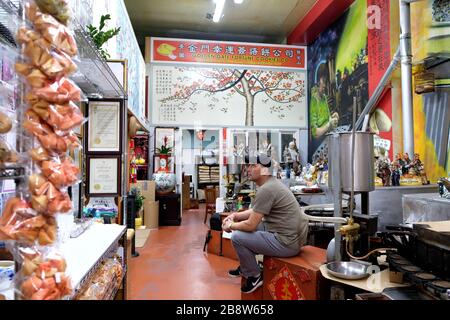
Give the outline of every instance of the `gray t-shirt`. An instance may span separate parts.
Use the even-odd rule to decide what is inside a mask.
[[[253,210],[264,215],[263,219],[265,230],[274,233],[277,240],[289,248],[297,249],[306,244],[308,229],[308,221],[305,216],[301,214],[300,207],[295,197],[287,187],[274,177],[270,177],[257,191],[253,206]]]

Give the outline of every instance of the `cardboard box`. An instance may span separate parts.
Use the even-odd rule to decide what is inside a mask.
[[[140,191],[141,195],[145,197],[145,201],[155,201],[155,183],[154,181],[146,180],[141,180],[134,184],[131,184],[131,188],[136,188]]]
[[[144,200],[144,221],[143,223],[146,227],[146,229],[157,229],[159,226],[159,201],[152,201]]]

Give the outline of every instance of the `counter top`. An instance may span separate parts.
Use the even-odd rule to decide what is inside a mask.
[[[320,267],[321,274],[327,279],[347,285],[359,288],[363,290],[368,291],[374,293],[381,293],[384,289],[388,288],[397,287],[404,287],[408,285],[406,284],[393,283],[389,281],[389,269],[386,269],[380,272],[373,274],[368,277],[364,279],[356,280],[349,280],[337,278],[330,274],[327,269],[325,264]]]
[[[77,238],[70,239],[61,245],[61,249],[67,263],[67,267],[66,274],[71,277],[72,285],[75,290],[79,289],[86,277],[89,273],[103,256],[120,238],[126,231],[126,226],[111,224],[105,224],[93,223],[84,233]]]
[[[403,197],[408,199],[409,200],[421,200],[439,202],[450,206],[450,199],[442,198],[439,194],[429,193],[419,193],[415,194],[404,194]]]

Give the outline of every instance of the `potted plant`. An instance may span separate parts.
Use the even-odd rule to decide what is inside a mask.
[[[132,188],[130,192],[131,192],[132,195],[135,195],[135,202],[136,212],[140,212],[141,208],[142,209],[145,198],[142,194],[141,196],[140,190],[136,188]]]
[[[169,139],[166,135],[163,139],[163,144],[159,147],[156,148],[156,153],[159,157],[159,168],[156,173],[153,174],[153,178],[155,182],[156,188],[156,192],[159,194],[167,194],[172,193],[176,186],[176,178],[175,174],[170,172],[169,165],[169,161],[172,150],[172,147],[168,146],[168,141]]]
[[[106,21],[111,19],[110,14],[101,15],[99,29],[91,24],[86,26],[88,30],[89,34],[96,46],[102,56],[106,61],[110,56],[108,52],[104,49],[102,47],[107,41],[117,35],[120,31],[120,27],[107,30],[108,31],[103,31],[103,29],[106,25]]]

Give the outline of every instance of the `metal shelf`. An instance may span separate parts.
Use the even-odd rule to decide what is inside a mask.
[[[20,179],[24,179],[25,177],[25,167],[23,166],[12,166],[8,167],[1,167],[0,170],[0,180],[8,180],[13,179],[15,180]]]
[[[80,88],[88,98],[127,98],[124,90],[120,83],[106,62],[99,53],[89,35],[78,21],[76,17],[73,16],[70,28],[74,32],[74,36],[77,43],[78,51],[77,62],[78,70],[71,78]],[[22,18],[22,9],[18,7],[8,0],[0,0],[0,21],[9,31],[14,37],[19,26],[27,23]],[[18,49],[0,37],[2,43],[6,43],[18,53]]]

